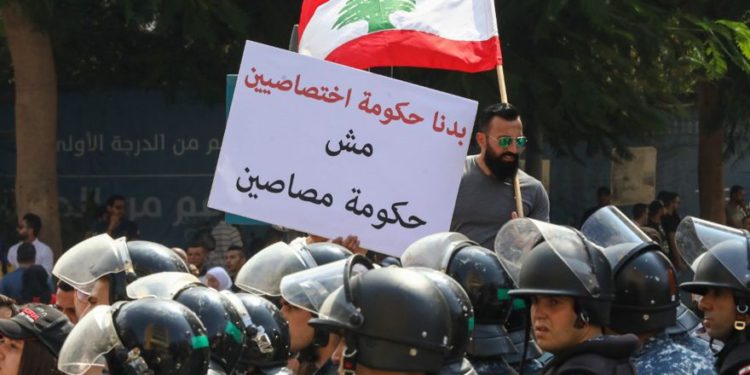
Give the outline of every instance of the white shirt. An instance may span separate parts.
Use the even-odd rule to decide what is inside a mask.
[[[53,253],[50,247],[37,238],[33,242],[36,252],[35,264],[40,265],[50,274],[53,267],[54,257]],[[17,252],[19,247],[22,242],[20,242],[10,247],[7,256],[9,263],[13,265],[14,269],[18,269]]]

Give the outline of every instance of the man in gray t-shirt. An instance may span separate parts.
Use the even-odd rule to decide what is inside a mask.
[[[515,208],[513,183],[514,175],[518,174],[521,190],[524,216],[549,222],[549,201],[547,193],[540,181],[530,176],[518,168],[518,158],[526,143],[526,139],[523,135],[523,126],[518,112],[511,104],[503,103],[489,106],[479,116],[476,140],[480,148],[480,154],[466,157],[463,176],[460,184],[451,225],[451,231],[459,232],[489,249],[493,249],[495,236],[500,228],[511,219]]]

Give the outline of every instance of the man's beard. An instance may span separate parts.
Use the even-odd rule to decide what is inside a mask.
[[[495,177],[502,181],[504,181],[515,176],[519,167],[519,162],[518,155],[508,152],[503,153],[497,156],[493,154],[491,150],[488,147],[484,157],[485,165],[488,167]],[[504,161],[503,157],[507,155],[513,157],[513,161]]]

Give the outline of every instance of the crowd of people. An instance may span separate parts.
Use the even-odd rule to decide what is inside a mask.
[[[419,238],[395,258],[363,249],[355,235],[329,239],[311,234],[272,244],[251,255],[247,254],[235,227],[221,222],[208,234],[198,236],[183,249],[137,238],[137,226],[122,217],[121,197],[107,201],[107,211],[89,237],[68,249],[52,264],[51,249],[38,240],[42,220],[30,213],[19,220],[19,242],[8,256],[11,266],[0,282],[0,374],[263,374],[267,375],[394,374],[488,375],[493,374],[750,374],[750,344],[747,327],[750,301],[750,232],[678,214],[680,196],[664,191],[650,205],[636,205],[630,218],[609,203],[609,188],[599,188],[597,206],[587,211],[578,229],[549,223],[549,199],[542,183],[518,169],[518,159],[526,143],[520,113],[510,104],[488,106],[480,115],[475,139],[481,152],[466,159],[450,231]],[[736,205],[727,208],[738,218],[740,190],[732,188]],[[517,193],[522,211],[515,211]]]

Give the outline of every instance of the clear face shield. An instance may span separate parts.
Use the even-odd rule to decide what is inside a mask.
[[[627,243],[632,243],[636,244],[652,242],[650,238],[634,223],[624,214],[614,206],[607,206],[598,210],[589,217],[582,226],[581,231],[590,241],[599,246],[605,248],[616,245]]]
[[[463,234],[455,232],[443,232],[426,236],[409,245],[401,257],[401,262],[404,267],[424,267],[443,272],[447,269],[451,257],[456,250],[467,246],[476,244]]]
[[[236,276],[235,285],[245,291],[250,293],[275,297],[281,296],[280,283],[282,278],[287,275],[313,267],[317,265],[312,257],[306,249],[297,250],[282,242],[278,242],[260,251],[245,263]]]
[[[746,232],[742,230],[722,225],[712,222],[689,216],[682,220],[678,226],[675,236],[675,241],[680,255],[685,262],[690,265],[697,265],[696,259],[712,247],[722,242],[729,240],[745,241]]]
[[[585,288],[594,294],[599,288],[599,283],[595,274],[595,260],[590,252],[596,245],[590,242],[584,241],[583,235],[570,228],[528,218],[520,218],[509,221],[501,228],[496,237],[495,244],[495,252],[508,270],[515,283],[519,285],[519,276],[523,257],[537,245],[546,241],[550,246],[575,274],[580,280]]]
[[[83,241],[72,247],[59,258],[51,273],[80,291],[90,294],[95,281],[106,275],[122,272],[133,273],[133,267],[128,251],[125,237],[114,240],[108,234],[101,234]]]
[[[61,349],[58,358],[58,369],[66,374],[75,375],[80,375],[94,373],[100,373],[107,365],[105,355],[117,347],[122,345],[116,332],[112,316],[113,306],[97,306],[81,319],[68,336]]]
[[[308,311],[314,314],[318,314],[326,298],[335,290],[343,285],[345,270],[349,265],[351,257],[311,269],[294,273],[283,277],[280,284],[281,294],[282,298],[292,305]],[[356,263],[351,265],[351,275],[352,277],[365,272],[372,267],[362,263]]]
[[[127,287],[127,294],[130,299],[137,299],[151,297],[169,299],[173,299],[180,291],[193,284],[200,284],[200,280],[192,274],[181,272],[162,272],[140,278],[131,283]]]
[[[607,206],[598,210],[588,218],[581,228],[581,232],[593,243],[603,248],[604,253],[614,269],[625,259],[637,253],[636,249],[644,249],[646,244],[652,244],[658,247],[640,228],[618,209],[614,206]]]

